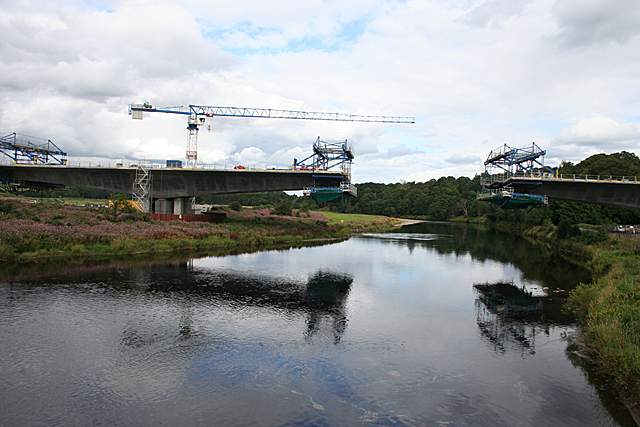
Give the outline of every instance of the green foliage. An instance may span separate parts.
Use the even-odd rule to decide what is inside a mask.
[[[229,208],[235,211],[240,211],[243,209],[242,206],[239,201],[235,200],[228,204],[228,206]]]
[[[135,213],[136,209],[132,206],[126,194],[120,193],[115,194],[111,193],[109,197],[110,200],[108,210],[108,214],[112,220],[117,220],[119,215],[124,213],[131,214]]]
[[[578,226],[571,223],[571,221],[567,219],[562,219],[559,224],[556,231],[558,239],[565,239],[580,235],[580,230]]]
[[[16,254],[14,249],[6,244],[0,243],[0,262],[13,261],[15,258]]]
[[[561,174],[572,175],[570,174],[581,175],[610,176],[640,176],[640,158],[633,153],[623,151],[619,153],[608,154],[599,154],[591,156],[575,165],[569,162],[563,162],[558,172]]]
[[[16,211],[15,204],[12,202],[8,200],[0,200],[0,211],[1,213],[10,214],[14,214]]]
[[[292,207],[290,202],[285,200],[279,202],[271,212],[272,214],[282,216],[290,216],[292,213]]]
[[[583,336],[586,343],[593,352],[594,359],[605,372],[612,376],[620,388],[625,389],[626,393],[636,404],[640,402],[640,283],[638,279],[640,272],[640,265],[637,252],[638,242],[635,238],[618,238],[618,245],[600,245],[591,260],[595,270],[600,272],[601,276],[592,283],[582,284],[571,293],[566,306],[567,310],[573,311],[580,315],[583,321]]]

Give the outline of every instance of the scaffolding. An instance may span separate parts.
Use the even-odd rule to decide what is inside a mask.
[[[145,162],[140,162],[136,169],[136,176],[133,183],[132,196],[133,203],[137,209],[143,212],[151,212],[151,186],[152,182],[151,169],[151,163]]]
[[[66,160],[67,153],[61,151],[59,147],[50,140],[16,133],[13,133],[0,138],[0,150],[3,154],[11,159],[14,164],[36,164],[59,165],[66,165],[67,159]]]
[[[483,191],[478,193],[477,199],[501,208],[514,209],[524,208],[525,209],[548,204],[548,197],[539,195],[522,193],[516,193],[509,183],[511,178],[518,177],[532,177],[555,176],[558,171],[544,165],[544,156],[547,152],[541,148],[533,141],[530,146],[522,148],[515,148],[506,144],[490,152],[484,164],[485,168],[482,178]]]
[[[501,183],[514,176],[540,176],[543,174],[548,174],[555,175],[557,171],[544,165],[544,158],[546,151],[541,149],[534,141],[530,146],[522,148],[515,148],[506,144],[496,149],[491,151],[484,163],[485,167],[485,171],[482,177],[482,184],[486,187],[500,187]]]
[[[309,170],[320,171],[337,170],[340,172],[334,175],[326,174],[313,175],[314,181],[314,186],[303,189],[303,195],[308,195],[318,202],[324,202],[338,199],[346,195],[357,196],[357,189],[355,185],[351,183],[351,167],[355,156],[353,146],[346,141],[333,143],[322,141],[319,136],[313,145],[313,154],[299,162],[294,159],[293,170]]]
[[[477,193],[477,199],[501,208],[510,209],[518,209],[523,208],[528,209],[532,207],[548,204],[548,197],[543,195],[536,195],[520,193],[516,193],[513,188],[508,186],[495,189],[486,189],[485,191]]]

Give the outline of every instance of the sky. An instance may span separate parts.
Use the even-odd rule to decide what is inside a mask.
[[[0,0],[0,136],[16,132],[49,139],[67,153],[70,161],[95,162],[184,159],[187,140],[185,115],[148,113],[141,122],[128,115],[128,104],[148,102],[155,106],[196,105],[415,117],[415,124],[394,124],[213,117],[201,128],[198,143],[198,166],[286,166],[311,154],[316,138],[329,142],[349,141],[355,149],[352,182],[422,182],[445,176],[472,176],[483,171],[488,152],[505,144],[521,149],[534,142],[547,152],[545,163],[554,167],[562,161],[577,162],[593,154],[626,151],[640,154],[640,1],[636,0],[340,0],[272,1],[138,0],[114,1]]]

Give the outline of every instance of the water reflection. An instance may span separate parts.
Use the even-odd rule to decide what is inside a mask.
[[[496,352],[505,353],[509,351],[515,351],[523,357],[535,354],[535,340],[537,334],[542,333],[549,337],[550,322],[545,321],[545,309],[542,297],[533,296],[523,288],[518,287],[511,283],[496,283],[494,284],[476,284],[477,297],[475,301],[477,324],[482,338],[488,341]]]
[[[329,318],[331,321],[333,336],[333,340],[336,345],[339,342],[345,331],[347,323],[346,308],[347,297],[354,278],[348,275],[319,271],[309,278],[307,285],[307,329],[304,336],[309,339],[318,331],[321,325],[323,318]]]
[[[549,247],[535,244],[516,235],[493,230],[487,230],[463,224],[428,222],[401,227],[398,232],[381,234],[369,234],[370,238],[382,239],[390,244],[406,246],[411,252],[418,248],[434,249],[438,254],[459,256],[470,255],[474,260],[482,262],[492,261],[513,265],[522,271],[521,279],[542,282],[551,289],[569,291],[580,283],[590,283],[592,274],[584,265],[584,260],[557,251]]]
[[[256,274],[256,272],[243,272],[220,269],[194,268],[192,262],[188,261],[160,266],[156,265],[153,269],[131,268],[128,277],[119,273],[117,282],[129,284],[134,283],[144,283],[148,291],[156,295],[165,295],[171,300],[175,300],[175,293],[182,295],[180,334],[186,337],[196,335],[193,324],[193,314],[191,306],[197,301],[200,305],[203,301],[222,303],[237,310],[256,308],[302,313],[306,316],[306,329],[303,336],[309,340],[320,331],[328,329],[336,345],[341,339],[347,326],[346,305],[353,278],[350,274],[321,270],[317,270],[304,281],[296,281],[289,278]]]
[[[112,268],[82,266],[62,273],[0,285],[0,359],[7,361],[0,370],[4,393],[0,393],[0,424],[15,425],[363,425],[428,425],[491,426],[522,425],[584,426],[615,425],[589,410],[601,404],[580,373],[565,359],[563,334],[572,328],[559,310],[561,298],[543,296],[534,304],[506,299],[498,294],[473,289],[473,282],[493,283],[522,274],[510,261],[492,261],[513,252],[518,260],[521,243],[504,240],[505,248],[480,249],[476,230],[437,229],[426,233],[395,233],[377,238],[355,238],[337,245],[218,258],[170,259],[134,266],[124,263]],[[563,286],[570,289],[579,279],[577,274]],[[530,259],[544,259],[532,248]],[[557,263],[557,268],[576,268],[568,263]],[[569,278],[565,270],[554,273]]]

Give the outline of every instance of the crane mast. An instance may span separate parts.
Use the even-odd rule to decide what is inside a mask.
[[[197,149],[198,129],[205,123],[205,119],[218,116],[231,117],[272,118],[287,119],[310,120],[366,122],[391,123],[415,123],[414,117],[356,115],[337,113],[309,112],[302,111],[250,108],[225,107],[192,105],[171,107],[155,107],[148,103],[142,104],[129,104],[129,113],[133,119],[142,120],[144,112],[155,112],[171,114],[188,115],[188,134],[186,156],[186,165],[190,168],[195,168],[197,163]]]

